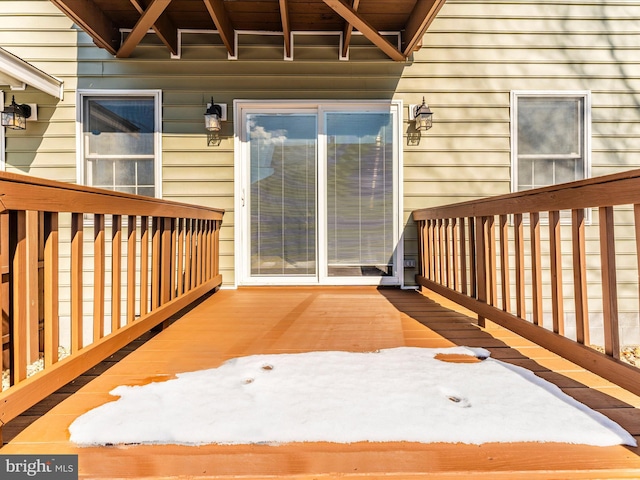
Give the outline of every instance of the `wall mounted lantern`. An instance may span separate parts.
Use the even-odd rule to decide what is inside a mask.
[[[432,127],[432,121],[433,113],[426,104],[423,96],[423,100],[421,105],[416,105],[413,114],[415,122],[415,126],[416,130],[421,131],[426,131]]]
[[[31,116],[31,107],[26,104],[16,104],[14,96],[12,99],[12,103],[3,110],[0,114],[1,118],[0,122],[2,126],[16,130],[22,130],[26,129],[26,119]]]
[[[204,115],[205,123],[205,127],[208,132],[208,146],[214,145],[216,146],[220,144],[219,132],[221,129],[221,123],[223,118],[221,106],[214,103],[213,98],[211,98],[210,104],[207,104],[207,109]]]

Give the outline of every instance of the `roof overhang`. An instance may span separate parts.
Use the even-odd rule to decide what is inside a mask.
[[[7,85],[13,90],[24,90],[28,85],[52,96],[61,99],[63,98],[63,82],[60,80],[46,73],[27,62],[5,50],[0,47],[0,85]]]
[[[346,58],[353,29],[357,30],[393,60],[404,61],[421,45],[422,37],[446,0],[197,0],[50,0],[93,39],[94,43],[119,58],[128,58],[147,33],[153,30],[173,56],[179,56],[180,31],[217,30],[230,58],[237,58],[237,31],[277,32],[282,34],[286,59],[292,56],[292,37],[294,32],[338,32],[341,36],[341,58]],[[397,32],[400,40],[395,44],[387,39],[386,32]]]

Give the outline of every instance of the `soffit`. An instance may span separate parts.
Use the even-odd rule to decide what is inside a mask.
[[[393,60],[404,61],[418,48],[425,32],[446,0],[76,0],[50,0],[94,39],[95,44],[120,58],[129,57],[149,29],[155,32],[172,54],[178,55],[180,30],[217,30],[231,58],[236,58],[236,32],[282,32],[285,56],[290,57],[292,32],[339,32],[342,36],[342,56],[346,58],[352,31],[357,30]],[[385,33],[398,33],[400,42],[389,42]]]

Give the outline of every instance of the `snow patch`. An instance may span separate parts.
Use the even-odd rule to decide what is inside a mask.
[[[557,442],[606,446],[619,444],[636,445],[634,438],[617,424],[566,395],[557,387],[525,369],[489,358],[489,351],[478,348],[459,347],[440,349],[401,347],[366,353],[337,351],[271,355],[256,355],[232,359],[217,368],[180,374],[175,379],[141,386],[119,386],[109,393],[120,398],[96,408],[77,418],[69,428],[72,442],[82,445],[130,444],[273,444],[293,442],[437,442],[480,444],[488,442]],[[474,363],[453,363],[436,360],[438,354],[461,354],[487,359]]]

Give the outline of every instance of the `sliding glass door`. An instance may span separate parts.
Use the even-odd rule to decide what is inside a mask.
[[[239,165],[241,192],[240,214],[241,222],[237,234],[240,240],[240,284],[398,284],[400,275],[397,263],[398,230],[398,151],[397,112],[386,106],[357,105],[347,108],[337,105],[320,105],[274,109],[239,107],[242,126]]]

